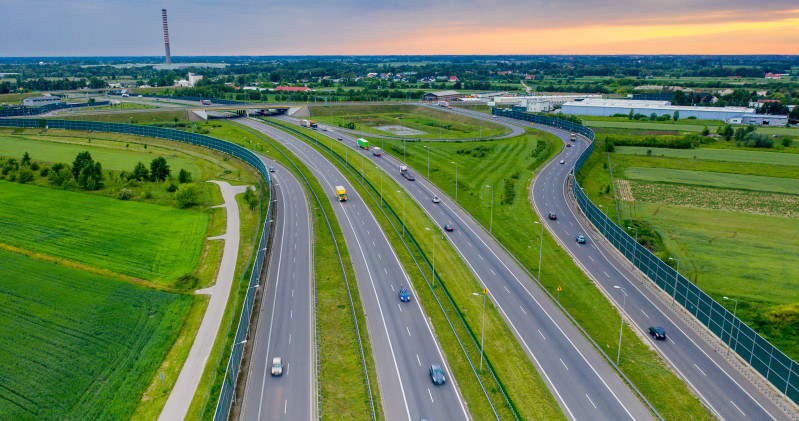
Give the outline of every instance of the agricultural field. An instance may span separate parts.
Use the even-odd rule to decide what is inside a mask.
[[[2,382],[0,389],[0,413],[3,419],[16,420],[71,419],[115,420],[129,418],[142,392],[178,335],[174,327],[182,324],[192,300],[189,296],[143,288],[126,282],[70,268],[0,249],[3,272],[0,282],[0,342],[4,344],[0,359]]]
[[[621,117],[608,117],[582,116],[583,124],[590,128],[609,129],[632,129],[661,131],[663,130],[696,133],[701,133],[706,126],[713,133],[725,123],[717,120],[695,120],[681,119],[677,121],[665,121],[631,120]],[[782,135],[795,137],[799,136],[799,128],[793,127],[783,127],[757,126],[757,132],[770,135]],[[738,125],[734,125],[733,128],[746,127]]]
[[[179,111],[143,111],[127,113],[115,113],[93,114],[78,115],[66,114],[59,114],[51,118],[71,120],[96,121],[120,123],[145,124],[149,124],[154,123],[186,120],[186,111],[181,110]]]
[[[662,254],[680,258],[680,272],[732,311],[732,301],[720,299],[727,296],[739,299],[738,316],[793,359],[799,358],[799,323],[794,316],[799,295],[799,283],[791,276],[799,271],[799,221],[799,174],[794,147],[760,151],[735,146],[730,141],[691,149],[669,149],[638,147],[618,147],[610,156],[616,188],[607,193],[597,186],[611,185],[606,157],[601,143],[578,176],[591,199],[608,207],[615,220],[614,191],[618,196],[620,226],[633,225],[651,230],[665,250]]]
[[[320,122],[338,126],[345,126],[351,123],[355,130],[365,131],[379,135],[393,135],[377,128],[383,126],[402,126],[422,133],[405,136],[407,138],[437,138],[448,139],[485,137],[501,135],[508,131],[505,127],[489,122],[414,105],[408,105],[372,106],[365,105],[361,106],[310,106],[312,118]]]
[[[174,156],[174,151],[150,145],[145,149],[143,144],[134,143],[120,146],[118,141],[110,144],[102,139],[80,138],[65,136],[51,135],[43,136],[39,135],[11,134],[9,130],[0,130],[0,156],[21,157],[26,151],[36,159],[47,162],[71,162],[78,153],[85,151],[89,151],[94,159],[102,163],[104,169],[109,169],[123,171],[131,171],[138,161],[147,164],[155,157],[164,156],[171,169],[176,173],[182,169],[186,169],[194,174],[200,174],[200,168],[188,158]]]
[[[164,284],[193,271],[199,260],[208,219],[204,213],[180,210],[173,207],[160,206],[23,184],[0,181],[0,243],[77,262],[82,264]]]

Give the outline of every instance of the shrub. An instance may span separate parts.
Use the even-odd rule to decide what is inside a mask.
[[[90,165],[85,166],[80,172],[77,182],[80,187],[86,190],[95,190],[101,187],[104,179],[102,171],[101,163],[97,162]]]
[[[50,168],[46,166],[41,166],[39,170],[39,172],[40,176],[45,177],[47,177],[49,173]]]
[[[17,172],[17,181],[20,183],[25,183],[30,182],[34,180],[34,171],[30,167],[26,166],[22,166]]]
[[[192,182],[192,176],[190,172],[185,169],[181,169],[178,177],[179,183],[183,184]]]
[[[149,179],[149,172],[146,166],[142,162],[138,162],[134,168],[133,172],[127,176],[129,180],[133,180],[144,181]]]
[[[249,188],[247,188],[247,189],[244,193],[243,198],[248,205],[248,206],[250,210],[254,210],[255,208],[258,204],[258,199],[254,193],[253,189]]]
[[[178,208],[185,208],[200,203],[200,199],[201,193],[200,187],[196,184],[181,184],[178,188],[174,195]]]
[[[118,195],[118,199],[123,200],[130,200],[133,196],[133,194],[131,190],[124,188],[122,189],[121,189]]]
[[[739,144],[742,143],[747,147],[766,148],[773,148],[774,140],[770,137],[766,135],[758,133],[752,133],[748,133],[744,138],[742,142],[738,142]]]
[[[166,189],[167,192],[174,193],[177,189],[178,188],[174,181],[170,181],[170,182]]]
[[[790,147],[792,144],[792,139],[787,137],[783,137],[781,141],[782,146],[786,147]]]
[[[59,169],[55,169],[58,164],[55,164],[49,173],[48,178],[49,183],[55,186],[62,187],[66,187],[67,181],[69,180],[74,182],[70,169],[62,165]]]
[[[24,152],[23,156],[20,162],[23,165],[27,165],[29,166],[31,162],[31,158],[29,153],[27,152],[28,151]]]
[[[31,170],[36,171],[38,171],[40,167],[38,163],[36,162],[31,162],[29,166]]]

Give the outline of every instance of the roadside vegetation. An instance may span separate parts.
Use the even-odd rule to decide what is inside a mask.
[[[618,147],[610,155],[618,198],[620,226],[646,227],[651,236],[659,241],[644,243],[639,234],[639,243],[655,247],[654,253],[668,263],[675,263],[667,257],[680,258],[680,272],[732,312],[736,303],[721,297],[727,296],[738,300],[737,316],[794,360],[799,359],[799,343],[796,339],[799,323],[794,316],[799,295],[799,286],[789,275],[799,270],[799,256],[795,242],[799,202],[799,164],[796,145],[777,145],[767,150],[739,145],[733,140],[720,140],[692,149]],[[612,187],[606,193],[600,186],[611,186],[606,154],[595,152],[578,175],[587,194],[597,203],[604,204],[616,221]],[[595,151],[603,150],[601,141]],[[634,237],[636,230],[628,230]]]
[[[549,135],[531,130],[521,138],[478,142],[408,142],[373,139],[375,145],[385,144],[384,149],[400,160],[405,159],[419,175],[426,176],[428,151],[430,155],[430,179],[451,198],[455,198],[455,171],[457,161],[457,202],[486,228],[492,218],[490,205],[492,192],[486,185],[494,186],[492,234],[532,273],[537,273],[541,228],[532,222],[540,221],[527,197],[529,185],[535,170],[561,147],[560,141]],[[548,233],[544,232],[540,281],[591,337],[607,354],[617,348],[619,311],[607,300]],[[710,415],[681,379],[669,370],[661,358],[642,341],[629,327],[625,327],[622,346],[620,368],[664,418],[711,419]],[[657,367],[657,377],[652,375],[653,367]],[[563,289],[558,295],[557,287]]]

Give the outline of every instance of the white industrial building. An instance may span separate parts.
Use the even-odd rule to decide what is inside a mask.
[[[587,98],[587,99],[568,102],[562,105],[561,112],[568,115],[599,116],[611,116],[617,114],[641,114],[648,116],[654,113],[659,116],[664,115],[672,116],[675,111],[679,113],[679,117],[683,119],[690,117],[706,120],[720,120],[728,122],[732,119],[742,119],[745,114],[754,115],[755,109],[742,107],[711,107],[675,106],[667,101],[659,101],[612,99],[603,99]]]
[[[175,86],[184,87],[194,87],[198,81],[203,79],[202,75],[192,73],[188,72],[188,79],[182,79],[175,82]]]
[[[733,124],[754,125],[783,126],[785,126],[788,122],[788,116],[778,115],[754,114],[745,114],[739,118],[730,119],[729,123]]]
[[[28,106],[41,106],[51,104],[61,103],[62,102],[61,98],[53,96],[42,96],[40,97],[31,97],[23,99],[23,105]]]
[[[581,94],[577,95],[561,95],[539,96],[507,96],[495,97],[493,101],[495,105],[512,105],[525,107],[527,112],[546,112],[554,110],[556,106],[561,106],[566,103],[571,101],[589,99],[601,99],[602,95],[590,94]]]

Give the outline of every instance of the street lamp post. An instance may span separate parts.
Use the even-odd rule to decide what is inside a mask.
[[[452,161],[451,161],[455,166],[455,195],[456,203],[458,200],[458,166],[456,162]]]
[[[731,329],[732,331],[732,326],[734,326],[735,317],[737,312],[737,308],[738,300],[736,299],[730,298],[726,296],[722,297],[726,300],[730,300],[735,301],[735,305],[734,309],[732,325],[731,324]],[[731,342],[728,348],[728,354],[729,356],[729,351],[731,348],[732,338],[731,331],[730,333],[730,342]],[[737,347],[738,336],[737,332],[735,341]],[[722,335],[724,329],[722,327]],[[738,332],[741,331],[739,327]]]
[[[485,306],[487,293],[487,289],[484,289],[482,294],[483,294],[483,302],[482,319],[481,336],[481,340],[480,351],[481,353],[480,368],[481,373],[483,370],[484,343],[485,321]],[[479,296],[481,294],[473,293],[473,295]]]
[[[403,197],[402,202],[402,222],[401,220],[402,226],[402,236],[404,239],[405,227],[405,220],[404,222],[405,216],[405,200]],[[401,194],[404,192],[400,190],[399,190],[396,192]]]
[[[620,334],[618,349],[617,356],[617,360],[616,365],[618,365],[620,361],[620,353],[622,340],[623,326],[627,294],[625,288],[615,285],[614,286],[615,289],[620,289],[624,295],[622,313],[621,317]]]
[[[633,266],[635,266],[636,248],[637,250],[638,240],[638,228],[634,228],[629,226],[627,228],[635,231],[635,235],[636,247],[633,248]]]
[[[435,277],[436,273],[435,266],[435,252],[436,234],[435,227],[434,229],[426,228],[426,230],[432,231],[433,235],[433,251],[432,258],[433,274],[432,278],[433,282],[432,283],[434,289],[435,287]]]
[[[675,283],[673,296],[672,305],[674,305],[676,297],[677,284],[678,280],[679,273],[680,259],[671,257],[669,257],[669,260],[676,260],[677,262],[677,268],[675,274]]]
[[[492,232],[493,214],[493,187],[489,185],[487,185],[485,186],[491,189],[491,195],[490,214],[490,225],[489,230],[490,234]]]
[[[428,181],[430,179],[429,174],[429,165],[430,157],[429,150],[430,150],[428,146],[423,146],[427,151],[427,177]]]

